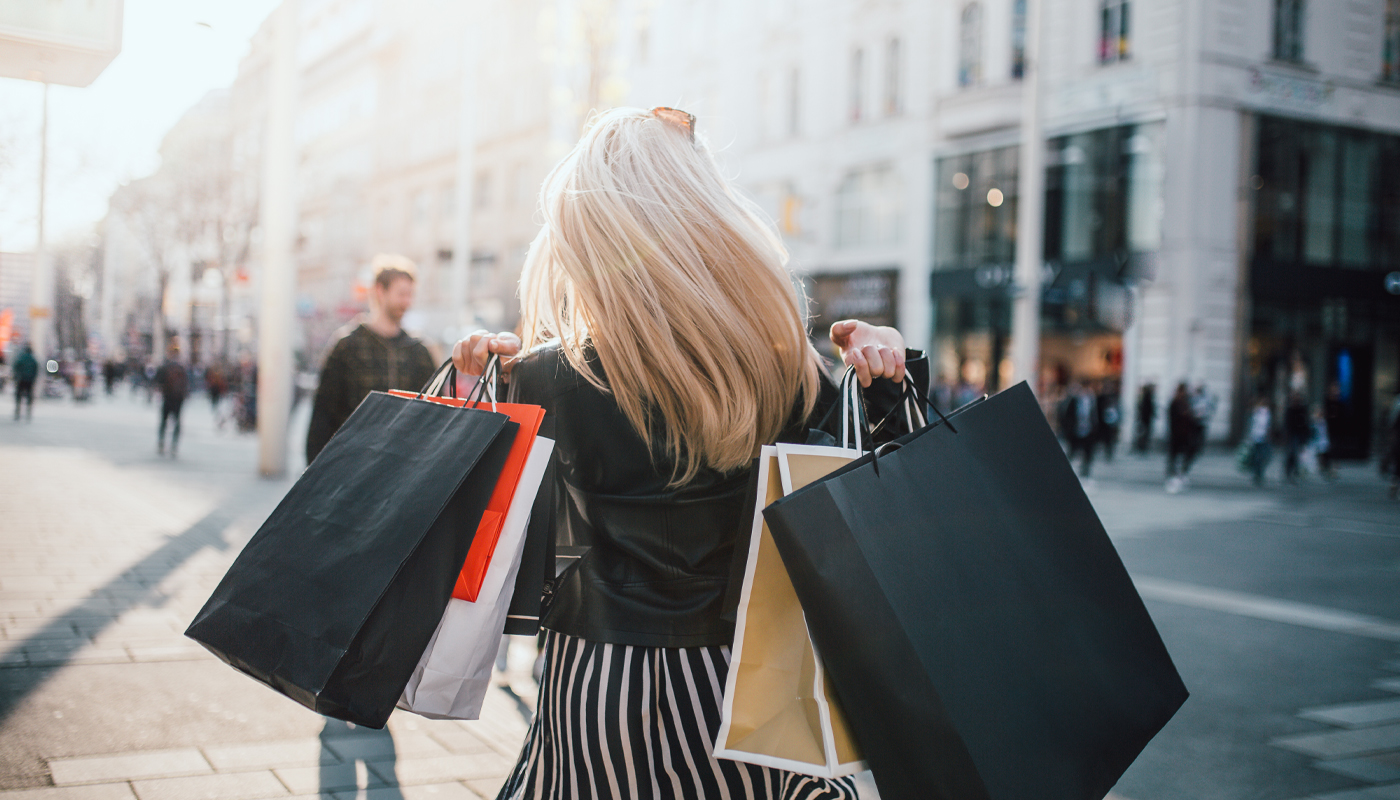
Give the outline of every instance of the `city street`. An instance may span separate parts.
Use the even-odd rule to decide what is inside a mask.
[[[283,797],[450,798],[492,797],[516,755],[528,715],[531,642],[521,639],[479,723],[434,722],[399,712],[387,734],[329,722],[233,671],[179,634],[237,553],[290,483],[255,476],[256,439],[216,430],[208,403],[198,394],[187,401],[178,459],[155,455],[157,408],[122,390],[84,405],[52,400],[37,403],[33,423],[0,422],[0,800],[168,800]],[[1400,503],[1388,500],[1373,465],[1343,466],[1338,482],[1280,486],[1275,464],[1267,486],[1256,490],[1222,451],[1198,464],[1190,490],[1174,496],[1163,492],[1161,455],[1100,461],[1088,489],[1193,696],[1113,790],[1121,800],[1400,799]],[[305,430],[304,405],[294,419],[294,431]]]

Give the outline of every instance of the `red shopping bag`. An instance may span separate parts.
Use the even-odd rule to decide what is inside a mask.
[[[403,391],[390,391],[391,395],[423,399],[456,407],[465,406],[493,411],[507,415],[519,428],[494,492],[482,517],[453,592],[453,598],[476,602],[505,519],[545,413],[541,406],[506,403],[496,403],[486,400],[472,402],[470,398],[438,397]]]

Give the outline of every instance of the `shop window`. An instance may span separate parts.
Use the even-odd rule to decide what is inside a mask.
[[[977,86],[981,80],[981,60],[982,10],[980,2],[970,2],[962,8],[959,26],[958,86],[963,87]]]
[[[1284,61],[1301,62],[1304,57],[1305,0],[1274,0],[1274,58]]]
[[[939,159],[937,173],[935,236],[935,270],[967,269],[987,265],[999,265],[1010,269],[1015,259],[1018,157],[1019,147],[1010,147]]]
[[[1044,256],[1047,260],[1074,263],[1124,256],[1133,252],[1152,252],[1160,247],[1162,188],[1161,128],[1160,124],[1108,128],[1050,140],[1047,150],[1045,240]]]
[[[901,235],[902,182],[888,164],[854,170],[848,173],[838,189],[836,200],[837,223],[836,236],[838,247],[847,247],[897,244]]]
[[[1383,51],[1382,80],[1400,83],[1400,0],[1387,0]]]
[[[1103,64],[1117,63],[1128,59],[1130,51],[1130,0],[1101,0],[1100,13],[1099,62]]]
[[[901,110],[901,46],[899,38],[892,38],[887,43],[885,65],[884,112],[886,116],[894,116],[899,114]]]
[[[1267,117],[1260,119],[1256,176],[1251,180],[1255,195],[1255,257],[1270,263],[1365,269],[1393,269],[1400,265],[1400,187],[1378,177],[1400,173],[1400,137]]]
[[[1024,77],[1025,68],[1027,25],[1026,0],[1013,0],[1012,17],[1011,42],[1012,48],[1011,75],[1012,79],[1020,79]]]

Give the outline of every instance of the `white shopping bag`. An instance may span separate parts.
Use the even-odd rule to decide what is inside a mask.
[[[475,720],[479,718],[482,705],[491,681],[491,672],[505,624],[518,571],[531,509],[554,448],[554,441],[544,437],[535,437],[476,602],[451,598],[442,619],[405,688],[396,707],[433,719]]]

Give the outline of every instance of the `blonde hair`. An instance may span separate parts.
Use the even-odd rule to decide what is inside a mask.
[[[556,337],[568,362],[590,383],[611,394],[643,440],[654,447],[658,421],[663,423],[665,452],[674,459],[673,485],[685,484],[705,466],[725,473],[748,464],[758,445],[775,440],[794,411],[809,415],[817,396],[819,362],[805,335],[805,304],[786,269],[786,250],[755,208],[728,184],[701,138],[692,143],[689,132],[639,109],[616,109],[595,116],[572,152],[550,173],[540,193],[544,225],[529,249],[522,279],[523,333],[527,349]]]
[[[372,259],[371,268],[374,283],[387,290],[395,278],[404,277],[416,282],[416,267],[413,261],[402,255],[395,254],[379,253]]]

